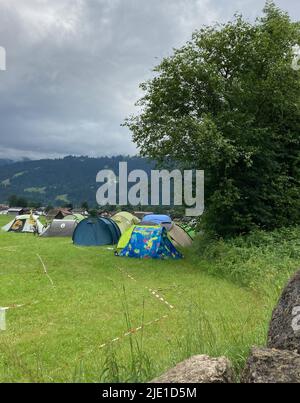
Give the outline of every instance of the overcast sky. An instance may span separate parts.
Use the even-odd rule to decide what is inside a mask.
[[[5,47],[7,54],[7,71],[0,71],[0,158],[18,158],[26,156],[31,158],[58,157],[72,154],[96,156],[126,153],[135,154],[136,150],[128,130],[120,126],[124,118],[135,111],[134,103],[141,95],[138,84],[153,76],[152,69],[165,56],[171,54],[174,47],[179,47],[189,40],[193,31],[202,25],[229,20],[235,12],[242,12],[250,21],[260,14],[265,0],[0,0],[0,46]],[[289,12],[293,19],[300,19],[300,0],[277,0],[277,4]]]

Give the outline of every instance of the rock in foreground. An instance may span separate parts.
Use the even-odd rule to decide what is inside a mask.
[[[151,381],[150,383],[234,383],[234,376],[230,362],[226,357],[214,358],[204,355],[197,355],[180,363],[161,376]]]
[[[271,349],[253,348],[250,356],[247,362],[242,378],[242,383],[300,383],[300,355],[294,352]]]
[[[272,348],[285,350],[296,351],[300,354],[300,270],[290,281],[284,290],[278,304],[273,313],[268,335],[268,348]]]

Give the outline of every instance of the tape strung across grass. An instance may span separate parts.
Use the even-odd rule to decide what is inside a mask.
[[[130,329],[122,335],[102,344],[98,348],[103,349],[108,346],[123,340],[124,339],[141,331],[146,327],[156,324],[168,318],[170,314],[166,314],[161,317],[155,319],[135,328]],[[157,292],[146,286],[144,287],[162,303],[166,304],[169,308],[173,310],[174,306],[172,305],[157,293]],[[123,269],[122,268],[118,268],[121,273],[122,273],[134,282],[138,283],[137,280]],[[86,357],[95,351],[97,348],[97,346],[92,349],[80,355],[80,361]],[[62,368],[59,368],[54,371],[55,373],[62,369]],[[65,368],[69,365],[65,365],[63,368]]]
[[[8,310],[20,308],[24,307],[38,304],[37,300],[36,302],[34,302],[23,304],[14,304],[7,307],[0,307],[0,309],[4,310]]]
[[[115,338],[107,342],[102,344],[97,348],[102,349],[103,349],[108,346],[117,342],[121,341],[126,338],[139,332],[144,329],[144,328],[155,324],[169,317],[169,315],[165,315],[161,317],[148,322],[138,327],[131,329],[126,332],[121,336]],[[96,347],[83,354],[82,354],[80,358],[84,358],[90,354],[94,352],[97,347]]]
[[[137,333],[142,330],[146,327],[152,325],[153,325],[169,317],[169,315],[164,315],[164,316],[148,322],[136,328],[131,329],[129,330],[121,336],[115,338],[103,344],[98,347],[99,349],[103,349],[108,346],[120,341],[121,341],[129,336]],[[97,346],[92,349],[86,352],[81,354],[79,358],[81,360],[85,358],[89,355],[93,353],[97,348]],[[56,373],[62,369],[65,369],[69,367],[68,363],[62,367],[58,368],[54,371],[53,370],[52,374]]]
[[[121,336],[115,338],[109,342],[103,344],[98,347],[102,349],[113,343],[120,341],[125,338],[142,330],[147,326],[149,326],[159,322],[169,317],[168,313],[167,315],[163,315],[162,317],[155,319],[140,326],[133,329],[131,329],[125,333]],[[151,295],[155,297],[162,303],[166,305],[171,309],[173,310],[174,306],[172,305],[161,296],[154,290],[146,286],[145,285],[145,289],[149,291]],[[120,272],[136,283],[138,283],[138,281],[131,275],[121,268],[118,268]],[[92,352],[92,351],[88,353],[88,354]]]
[[[6,247],[1,247],[0,250],[6,251],[9,252],[16,252],[16,246],[8,246]]]
[[[49,280],[52,286],[55,288],[55,286],[53,282],[53,281],[49,275],[46,267],[40,255],[38,253],[37,256],[39,259],[43,267],[44,272],[47,277]]]
[[[135,328],[131,329],[126,332],[121,336],[115,338],[99,346],[100,350],[110,345],[120,341],[142,330],[146,327],[153,325],[162,321],[163,320],[168,318],[169,316],[170,315],[166,314],[161,317],[155,319]],[[174,306],[172,305],[161,296],[154,290],[146,286],[144,287],[149,291],[151,295],[155,297],[162,303],[168,306],[168,308],[173,310]],[[138,281],[132,276],[123,269],[122,268],[118,268],[120,272],[136,283],[138,283]],[[95,349],[93,349],[84,354],[81,358],[86,356],[92,353]]]
[[[167,305],[170,309],[174,309],[174,306],[171,304],[164,298],[160,295],[159,295],[157,291],[153,290],[150,288],[146,286],[145,285],[145,289],[146,289],[150,292],[152,296],[154,296],[161,302]],[[121,268],[119,268],[120,271],[130,279],[135,282],[137,283],[137,280],[123,269]]]

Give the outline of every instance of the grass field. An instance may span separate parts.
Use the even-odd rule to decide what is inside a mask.
[[[24,306],[6,311],[7,330],[0,333],[0,382],[65,382],[146,381],[158,375],[179,361],[194,354],[225,355],[232,359],[237,371],[242,365],[251,345],[264,345],[270,315],[279,291],[267,296],[261,293],[236,285],[232,282],[208,274],[192,251],[185,251],[185,259],[181,261],[144,261],[115,257],[112,250],[106,248],[81,248],[73,246],[70,239],[45,239],[26,234],[0,233],[0,307],[24,304]],[[7,216],[0,217],[0,227],[7,222]],[[38,255],[42,258],[50,278],[46,275]],[[164,301],[151,293],[149,289],[154,290]],[[126,333],[130,335],[111,342]],[[173,305],[173,309],[163,301]],[[141,327],[138,331],[132,330]]]

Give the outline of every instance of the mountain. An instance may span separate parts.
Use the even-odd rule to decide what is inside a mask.
[[[105,169],[112,169],[118,176],[119,166],[119,162],[124,161],[128,162],[128,171],[136,169],[142,169],[149,173],[154,166],[154,163],[139,157],[118,156],[112,157],[90,158],[85,156],[81,157],[68,156],[62,159],[48,159],[33,161],[34,160],[5,163],[0,164],[0,203],[6,203],[11,195],[15,195],[25,198],[31,202],[38,202],[45,206],[50,204],[56,206],[71,203],[75,206],[79,206],[82,202],[87,201],[91,207],[96,205],[96,193],[99,186],[96,182],[96,176],[99,171]]]
[[[13,163],[15,162],[13,160],[5,159],[0,159],[0,167],[6,165]]]

